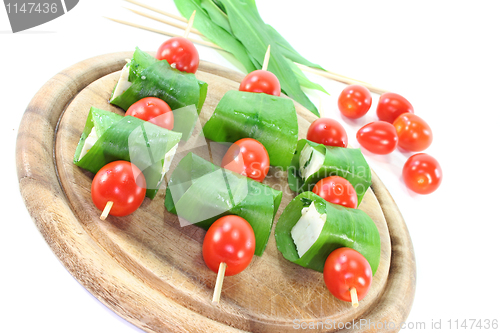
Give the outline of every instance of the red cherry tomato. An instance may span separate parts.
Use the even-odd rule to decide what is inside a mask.
[[[423,151],[431,145],[433,137],[431,129],[427,123],[421,118],[411,113],[403,113],[395,120],[393,124],[396,130],[398,137],[398,145],[402,148],[414,152]]]
[[[146,189],[146,181],[144,176],[140,170],[132,163],[125,161],[116,161],[108,164],[99,170],[92,181],[91,192],[92,199],[96,207],[103,211],[108,201],[114,202],[108,215],[119,216],[124,216],[133,213],[142,203],[145,197]]]
[[[413,107],[407,99],[400,95],[394,93],[385,93],[380,96],[376,111],[379,119],[386,122],[393,123],[396,118],[400,115],[404,113],[414,113]]]
[[[348,141],[348,137],[346,132],[342,125],[337,121],[333,119],[329,118],[319,118],[312,123],[309,128],[307,134],[307,140],[322,144],[329,146],[347,147]]]
[[[318,182],[313,188],[312,192],[323,198],[327,201],[331,203],[340,205],[351,208],[357,208],[358,202],[357,195],[351,183],[344,178],[337,176],[331,176],[323,179]]]
[[[255,238],[253,230],[249,223],[244,219],[235,215],[229,215],[220,218],[213,223],[208,230],[204,239],[202,252],[205,263],[211,270],[217,273],[221,262],[227,263],[225,276],[231,276],[239,273],[245,269],[249,264],[253,257],[255,249]]]
[[[330,254],[326,260],[323,273],[325,283],[330,292],[337,298],[341,300],[351,302],[351,297],[350,290],[355,287],[359,301],[362,300],[368,292],[372,281],[372,270],[367,260],[358,252],[350,248],[345,247],[337,249]]]
[[[441,184],[443,175],[440,165],[436,159],[429,155],[424,153],[420,153],[412,156],[408,159],[403,168],[403,179],[407,187],[413,191],[420,194],[429,194],[435,191]]]
[[[156,125],[167,129],[172,130],[174,126],[174,116],[171,109],[167,103],[160,99],[155,97],[146,97],[136,102],[130,106],[124,116],[132,116],[143,120],[148,121]]]
[[[392,124],[382,121],[377,121],[368,124],[359,129],[356,136],[358,141],[362,147],[375,154],[388,154],[395,150],[398,142],[398,138],[396,130]]]
[[[239,88],[239,91],[253,92],[258,93],[265,93],[270,95],[279,96],[281,91],[280,83],[278,79],[272,72],[261,70],[255,70],[247,75],[242,81]]]
[[[221,166],[227,169],[243,175],[260,182],[265,178],[269,170],[270,162],[268,153],[264,146],[257,140],[250,138],[246,138],[236,141],[228,150],[222,160]]]
[[[356,119],[361,117],[365,115],[371,107],[372,99],[370,92],[366,87],[358,85],[350,85],[343,90],[340,95],[338,101],[338,106],[341,113],[345,116],[349,118]]]
[[[187,39],[182,37],[173,37],[164,42],[159,48],[155,57],[160,60],[165,60],[173,67],[181,71],[191,73],[195,73],[198,68],[199,62],[199,55],[197,50],[193,43]]]

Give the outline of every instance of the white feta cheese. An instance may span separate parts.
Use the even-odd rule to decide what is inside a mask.
[[[308,207],[304,207],[302,210],[302,216],[292,229],[291,234],[293,240],[296,246],[299,257],[302,257],[318,239],[321,232],[326,221],[326,214],[319,214],[315,207],[314,202]]]
[[[94,126],[86,139],[82,148],[81,153],[79,159],[80,160],[84,157],[97,141],[99,138],[96,132],[95,128]]]
[[[131,61],[127,59],[127,64],[123,67],[119,80],[111,97],[110,100],[112,100],[123,93],[130,87],[132,86],[132,83],[128,81],[129,77],[129,67],[128,62]]]
[[[175,154],[178,147],[178,143],[168,151],[165,156],[163,165],[161,181],[166,173],[167,173],[170,167]]]
[[[325,155],[318,151],[308,144],[306,144],[302,150],[300,156],[299,160],[300,174],[304,180],[308,179],[311,175],[315,173],[320,169],[323,164],[325,159]]]

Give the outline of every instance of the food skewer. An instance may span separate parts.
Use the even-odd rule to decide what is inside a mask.
[[[251,225],[244,219],[236,215],[228,215],[218,219],[210,226],[204,238],[202,252],[204,260],[209,269],[217,273],[217,277],[212,302],[218,305],[220,298],[224,276],[231,276],[239,273],[245,269],[250,263],[255,252],[255,235]]]
[[[298,67],[304,71],[319,75],[326,73],[328,73],[333,74],[331,75],[337,77],[340,79],[353,80],[351,81],[365,85],[372,85],[368,83],[367,82],[355,79],[327,70],[321,70],[314,68],[295,62],[294,62]],[[324,77],[330,78],[330,76],[326,76]]]
[[[351,303],[354,308],[359,307],[359,301],[365,297],[369,290],[372,280],[372,271],[369,263],[363,255],[351,248],[343,247],[335,250],[329,255],[325,263],[323,272],[325,284],[330,292],[338,299]]]
[[[104,221],[107,217],[113,205],[113,201],[108,201],[100,217],[100,219]]]
[[[188,26],[187,24],[183,37],[185,38],[188,38],[189,33],[191,32],[194,21],[195,16],[196,12],[196,10],[194,10],[188,22]]]
[[[227,263],[222,262],[219,264],[219,268],[217,272],[217,279],[215,283],[214,294],[212,298],[212,302],[218,304],[220,299],[220,295],[222,290],[222,285],[224,281],[224,277],[226,273]],[[279,81],[273,73],[267,71],[267,67],[269,66],[269,59],[271,56],[271,45],[269,45],[266,52],[262,66],[262,70],[258,70],[251,73],[242,81],[242,85],[248,77],[252,77],[252,73],[256,73],[263,72],[273,77],[276,81],[279,87]],[[248,229],[249,225],[248,222],[241,218],[237,220],[233,220],[234,224],[242,223],[239,228]],[[253,243],[255,243],[255,238],[253,231],[247,231],[247,234],[252,234],[253,238]],[[256,141],[260,145],[267,155],[267,152],[262,144]],[[249,260],[241,270],[243,270],[250,262]],[[212,160],[212,155],[209,149],[210,156],[210,160]],[[269,161],[267,161],[267,168],[269,168]],[[237,219],[239,217],[235,216],[233,217]],[[253,246],[255,252],[255,244]],[[278,88],[278,94],[280,89]],[[264,175],[267,174],[267,170]],[[245,139],[248,140],[253,140],[251,139]],[[235,261],[233,257],[233,262]],[[241,85],[240,88],[241,91]]]
[[[263,62],[262,70],[265,71],[267,71],[268,66],[269,62],[270,54],[271,45],[269,45],[266,52]]]
[[[347,77],[330,71],[323,71],[319,70],[297,63],[295,63],[300,69],[304,71],[331,79],[336,81],[350,85],[354,84],[358,84],[364,86],[369,90],[374,93],[379,94],[383,94],[389,92],[388,90],[382,89],[374,86],[368,83]]]
[[[320,96],[318,103],[318,108],[319,118],[324,118],[323,108],[323,104],[322,99]]]
[[[265,54],[263,62],[263,66],[261,70],[255,70],[249,73],[241,82],[239,87],[239,91],[251,92],[256,93],[264,93],[276,96],[280,96],[281,92],[281,86],[279,80],[273,72],[267,71],[268,66],[270,57],[270,51],[271,45],[269,45]]]
[[[199,54],[193,42],[188,37],[192,27],[196,13],[195,9],[190,18],[187,26],[184,32],[183,36],[175,37],[169,39],[163,43],[161,45],[157,51],[156,59],[161,60],[165,60],[174,68],[182,72],[193,73],[193,74],[197,71],[199,64]]]
[[[130,162],[121,160],[117,160],[107,164],[98,171],[92,180],[91,191],[92,200],[95,206],[101,211],[100,219],[104,221],[109,215],[118,216],[123,216],[131,214],[142,204],[146,194],[146,180],[139,168]]]
[[[132,0],[125,0],[127,1],[134,4],[139,6],[150,10],[158,13],[172,18],[183,22],[188,22],[188,20],[183,17],[172,14],[167,12],[145,4],[138,1]]]
[[[166,20],[162,18],[155,16],[151,15],[147,13],[130,8],[126,7],[123,7],[133,12],[138,15],[155,20],[162,23],[175,27],[176,27],[182,30],[186,30],[186,26],[182,24]],[[192,27],[191,32],[198,35],[203,36],[197,29],[193,28]]]
[[[172,37],[182,37],[182,35],[176,34],[161,30],[153,28],[148,27],[134,23],[118,19],[106,17],[103,18],[105,18],[118,23],[130,26],[144,30],[164,35]],[[210,42],[190,38],[186,38],[189,40],[194,43],[195,43],[216,49],[218,50],[225,51],[224,49]]]
[[[220,297],[224,278],[227,265],[226,263],[222,262],[221,262],[218,270],[216,282],[213,295],[212,302],[218,304],[220,300]]]
[[[359,306],[359,304],[356,289],[355,287],[354,287],[350,289],[351,301],[353,307],[355,308]]]

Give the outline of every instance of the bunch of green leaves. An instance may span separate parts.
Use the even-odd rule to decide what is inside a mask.
[[[194,25],[204,36],[230,53],[243,65],[248,73],[261,68],[268,46],[271,45],[271,54],[267,70],[275,74],[280,81],[282,92],[301,104],[315,114],[319,115],[318,110],[302,90],[300,86],[326,92],[320,85],[310,81],[293,62],[323,70],[322,67],[305,59],[272,27],[264,22],[259,14],[254,0],[173,0],[182,15],[188,19],[196,9]]]

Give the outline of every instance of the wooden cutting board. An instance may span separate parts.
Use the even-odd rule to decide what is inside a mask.
[[[397,332],[397,326],[407,318],[413,301],[415,289],[415,262],[412,243],[403,219],[391,196],[378,177],[373,172],[373,184],[360,206],[374,221],[379,229],[382,245],[380,266],[374,277],[370,291],[357,309],[331,296],[324,283],[322,274],[296,265],[284,259],[276,247],[273,231],[263,257],[255,256],[247,270],[237,275],[225,278],[220,305],[213,305],[211,301],[216,275],[204,265],[201,249],[205,230],[192,226],[181,227],[177,217],[167,212],[163,205],[165,190],[161,189],[154,200],[147,199],[134,214],[122,218],[110,217],[104,222],[99,219],[100,213],[91,202],[90,189],[93,174],[74,166],[71,162],[91,105],[123,115],[124,111],[109,104],[108,99],[126,59],[133,56],[129,51],[91,58],[62,71],[45,84],[32,100],[25,113],[18,133],[16,158],[21,194],[35,223],[54,252],[74,277],[104,304],[128,321],[148,332],[230,332],[239,330],[265,332],[295,332],[300,325],[321,331],[378,332]],[[236,89],[244,75],[213,64],[201,62],[196,76],[209,84],[207,99],[200,116],[202,125],[208,120],[218,102],[227,90]],[[295,194],[287,186],[286,176],[272,168],[264,183],[284,192],[276,220]],[[296,102],[299,124],[299,138],[305,138],[308,126],[316,117]],[[214,162],[220,161],[224,153],[222,146],[212,145]],[[176,157],[171,168],[171,173],[180,159]]]

